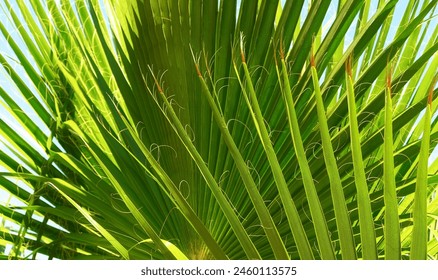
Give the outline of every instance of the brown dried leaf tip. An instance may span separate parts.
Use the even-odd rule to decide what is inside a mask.
[[[246,64],[246,61],[244,51],[244,42],[243,44],[244,37],[242,32],[240,35],[240,53],[242,62]]]
[[[348,76],[352,77],[352,55],[350,55],[347,59],[345,63],[346,71]]]
[[[311,67],[315,67],[316,68],[315,58],[314,54],[313,45],[312,43],[310,57],[310,61]]]
[[[393,97],[392,88],[392,74],[393,70],[392,65],[388,60],[387,64],[386,79],[386,87],[390,94],[391,99]]]
[[[387,68],[386,79],[386,87],[389,89],[391,89],[392,73],[392,67],[391,65]]]
[[[279,51],[281,60],[284,60],[285,59],[285,55],[283,42],[284,41],[280,40],[280,49]]]
[[[438,74],[436,74],[432,83],[429,90],[428,101],[429,106],[431,106],[433,101],[433,94],[435,86],[438,81]]]
[[[196,59],[196,58],[193,51],[192,47],[190,45],[190,49],[192,56],[195,66],[198,77],[202,77],[202,74],[199,68],[199,59]]]
[[[202,77],[202,75],[200,71],[199,66],[196,62],[195,65],[195,66],[197,73],[198,77]]]
[[[154,80],[156,86],[159,93],[164,94],[164,92],[157,79],[155,75],[154,75],[152,70],[150,66],[148,66],[149,69]]]

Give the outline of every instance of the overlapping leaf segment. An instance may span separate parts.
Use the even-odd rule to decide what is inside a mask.
[[[7,13],[9,22],[1,20],[0,28],[12,54],[1,52],[0,57],[8,81],[0,87],[1,118],[0,185],[11,199],[0,205],[0,249],[4,258],[118,259],[384,259],[436,259],[438,248],[437,230],[438,202],[436,195],[438,160],[427,161],[437,142],[436,96],[438,33],[435,1],[339,1],[343,5],[333,5],[331,1],[263,1],[222,1],[203,0],[185,1],[54,1],[5,1],[1,5]],[[402,18],[394,16],[394,9],[401,9]]]

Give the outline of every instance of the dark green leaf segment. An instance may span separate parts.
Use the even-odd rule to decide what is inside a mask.
[[[0,259],[134,259],[155,260],[218,259],[229,260],[264,259],[341,260],[362,259],[371,260],[438,259],[437,220],[438,212],[437,105],[438,33],[436,0],[345,0],[341,1],[267,0],[130,0],[22,1],[2,0],[0,7]]]

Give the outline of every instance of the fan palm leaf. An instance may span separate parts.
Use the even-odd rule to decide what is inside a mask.
[[[285,1],[247,0],[208,1],[134,0],[23,1],[3,0],[0,5],[5,14],[0,27],[6,47],[0,54],[4,83],[0,84],[0,188],[7,197],[0,205],[0,251],[2,258],[23,259],[45,257],[67,259],[437,259],[437,209],[438,159],[430,156],[437,145],[436,90],[438,62],[437,1],[316,1],[290,0]]]

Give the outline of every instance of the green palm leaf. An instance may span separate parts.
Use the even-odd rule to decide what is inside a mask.
[[[311,1],[289,0],[283,1],[251,0],[141,1],[135,0],[21,1],[1,0],[0,44],[8,47],[0,49],[0,252],[2,259],[54,258],[63,259],[406,259],[437,259],[437,158],[430,155],[437,145],[436,80],[438,65],[437,1]]]

